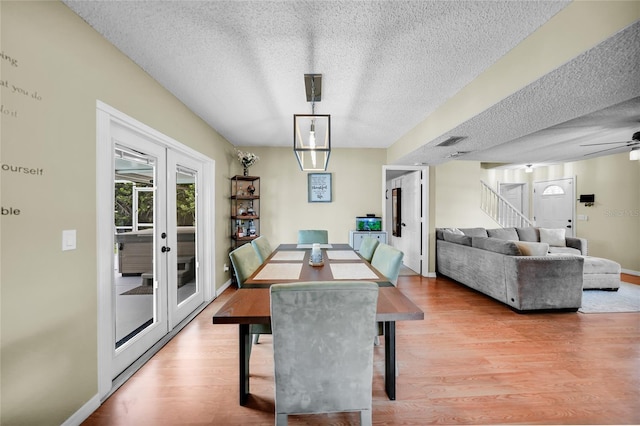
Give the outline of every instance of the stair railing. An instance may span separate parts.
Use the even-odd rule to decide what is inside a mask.
[[[533,223],[515,207],[487,184],[481,180],[481,209],[502,227],[522,227],[533,226]]]

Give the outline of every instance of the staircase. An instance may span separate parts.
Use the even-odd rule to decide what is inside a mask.
[[[493,189],[483,181],[481,181],[481,209],[487,214],[503,228],[510,227],[522,227],[533,226],[533,223],[511,204]]]

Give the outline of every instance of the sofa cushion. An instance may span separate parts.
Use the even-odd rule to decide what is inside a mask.
[[[472,247],[478,248],[506,255],[517,256],[521,256],[522,254],[518,246],[513,241],[509,241],[496,238],[488,237],[487,238],[481,237],[472,237]]]
[[[515,243],[518,248],[523,256],[546,256],[549,249],[549,245],[547,243],[543,243],[523,241],[516,241]]]
[[[472,237],[488,237],[488,235],[486,229],[481,227],[476,227],[478,228],[460,228],[458,229],[464,233],[464,235],[466,235]]]
[[[577,249],[569,247],[557,247],[549,246],[549,254],[570,255],[581,255],[581,251]]]
[[[540,236],[540,242],[546,243],[550,246],[559,247],[566,247],[565,234],[565,229],[555,229],[539,228]]]
[[[534,227],[524,227],[522,228],[515,228],[518,235],[520,241],[535,242],[540,242],[540,234],[538,229]]]
[[[518,235],[515,228],[498,228],[494,229],[488,229],[486,230],[489,237],[497,238],[505,240],[518,241],[519,239]]]
[[[443,231],[443,236],[444,240],[449,242],[470,246],[472,245],[472,238],[468,236],[464,235],[455,234],[450,232],[445,231],[444,233]]]

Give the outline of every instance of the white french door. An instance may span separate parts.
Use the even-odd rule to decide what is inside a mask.
[[[213,235],[213,161],[103,104],[98,103],[98,156],[97,160],[98,190],[98,341],[99,391],[101,398],[110,392],[114,379],[130,366],[149,356],[146,352],[170,333],[176,333],[181,322],[213,297],[215,286],[212,277]],[[206,241],[204,235],[212,235]]]

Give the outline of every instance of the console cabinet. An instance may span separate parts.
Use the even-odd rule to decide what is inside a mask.
[[[349,244],[354,250],[358,251],[362,242],[365,237],[377,238],[381,243],[387,243],[387,233],[384,231],[350,231],[349,236]]]

